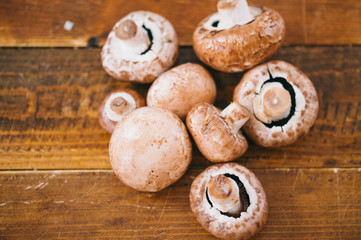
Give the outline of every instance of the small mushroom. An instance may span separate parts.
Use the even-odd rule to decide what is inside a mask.
[[[204,102],[213,103],[216,96],[216,86],[212,77],[205,68],[198,64],[190,63],[186,63],[173,68],[162,74],[156,79],[150,88],[147,95],[147,105],[149,106],[165,108],[172,111],[182,119],[184,119],[192,107],[197,103]]]
[[[284,21],[277,11],[265,7],[249,7],[246,0],[219,0],[217,6],[218,12],[209,16],[201,21],[198,25],[193,34],[193,43],[194,51],[201,61],[215,69],[226,72],[240,72],[250,68],[264,61],[273,55],[280,47],[286,33]]]
[[[226,108],[222,112],[213,105],[206,103],[200,103],[194,106],[188,114],[186,121],[187,126],[200,152],[209,160],[213,162],[226,162],[234,160],[245,153],[248,147],[247,139],[242,134],[240,130],[241,128],[249,118],[250,114],[248,110],[237,103],[233,102]]]
[[[190,206],[198,222],[208,231],[215,236],[221,239],[248,239],[260,231],[267,220],[268,210],[268,205],[266,195],[261,184],[257,178],[250,170],[239,164],[235,163],[226,163],[212,166],[203,171],[200,175],[196,177],[191,186],[190,195]]]
[[[178,55],[178,42],[176,33],[171,23],[163,17],[155,13],[147,11],[136,11],[130,13],[117,22],[109,34],[101,53],[102,63],[103,67],[108,74],[117,79],[125,81],[133,81],[141,83],[150,83],[160,74],[174,64]]]
[[[233,99],[235,102],[242,103],[245,107],[251,111],[251,118],[243,128],[249,138],[258,144],[265,147],[276,147],[288,145],[293,143],[302,136],[309,132],[317,117],[319,105],[318,100],[317,93],[312,83],[307,76],[291,64],[281,61],[272,61],[256,67],[247,72],[235,89]]]
[[[115,173],[122,182],[131,187],[140,191],[151,192],[156,192],[161,190],[177,181],[186,171],[192,159],[192,147],[185,125],[175,114],[168,110],[159,108],[146,107],[142,107],[133,111],[127,115],[116,125],[111,138],[109,146],[109,150],[110,162]]]
[[[133,90],[129,89],[119,89],[111,92],[107,95],[101,104],[98,111],[98,116],[99,122],[102,127],[106,131],[111,134],[113,131],[117,122],[121,120],[124,116],[139,107],[145,106],[145,99],[137,92]]]

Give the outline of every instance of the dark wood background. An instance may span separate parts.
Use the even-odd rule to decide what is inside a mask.
[[[167,17],[175,26],[181,43],[180,55],[176,63],[199,62],[190,46],[193,29],[202,18],[216,10],[216,1],[166,0],[117,1],[109,0],[40,1],[36,0],[18,1],[0,1],[0,239],[7,239],[180,239],[209,239],[213,238],[197,222],[190,211],[188,195],[192,180],[210,164],[194,147],[193,161],[187,173],[175,184],[158,193],[141,193],[124,186],[113,173],[110,167],[107,148],[110,135],[100,128],[97,118],[97,108],[107,93],[115,88],[128,87],[137,90],[145,97],[149,86],[116,81],[106,74],[100,64],[100,48],[111,28],[118,19],[130,11],[142,9],[154,11]],[[310,133],[291,146],[267,150],[252,143],[247,153],[236,161],[254,171],[261,181],[267,194],[270,209],[268,222],[256,239],[286,239],[290,238],[319,239],[361,239],[361,0],[292,0],[288,1],[254,0],[250,4],[265,5],[278,10],[286,20],[287,30],[285,46],[272,58],[290,62],[306,73],[314,84],[319,95],[320,109],[316,122]],[[208,68],[217,83],[217,107],[225,107],[232,99],[233,90],[243,74],[225,74]],[[63,25],[68,20],[75,24],[71,31],[64,30]]]

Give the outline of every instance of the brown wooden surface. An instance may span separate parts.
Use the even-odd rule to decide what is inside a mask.
[[[190,211],[188,195],[191,183],[198,174],[211,164],[194,148],[193,160],[187,173],[175,184],[158,193],[141,193],[124,186],[116,177],[110,168],[107,148],[110,135],[100,128],[97,117],[97,109],[106,94],[115,88],[128,87],[135,89],[145,96],[149,85],[123,83],[112,79],[103,70],[100,63],[100,48],[64,49],[14,49],[0,49],[0,239],[213,239],[197,222]],[[309,76],[318,91],[320,102],[320,111],[315,124],[310,133],[291,146],[275,149],[265,149],[251,143],[248,152],[237,161],[254,171],[264,186],[269,202],[269,220],[256,239],[361,239],[361,47],[283,47],[273,59],[285,60],[297,66]],[[217,83],[216,106],[224,108],[232,99],[233,90],[243,74],[228,74],[210,70]],[[182,47],[176,65],[187,62],[199,62],[190,47]]]
[[[214,239],[197,222],[193,216],[189,206],[188,194],[191,183],[201,170],[195,170],[191,168],[184,177],[174,185],[158,193],[141,193],[124,186],[110,170],[96,171],[51,171],[29,172],[20,171],[0,173],[0,187],[2,191],[0,198],[0,238],[5,239],[132,239]],[[269,208],[268,221],[261,233],[257,235],[256,239],[283,239],[287,238],[306,239],[359,239],[361,232],[361,169],[253,169],[264,186],[268,198]]]
[[[67,1],[55,0],[51,1],[31,0],[14,0],[10,1],[0,0],[0,46],[87,46],[90,39],[93,45],[98,42],[102,45],[115,22],[131,11],[140,10],[148,10],[161,14],[171,21],[178,33],[181,45],[191,45],[191,37],[196,25],[206,16],[216,11],[216,0],[199,1],[185,0],[142,0],[138,1],[118,0],[79,0]],[[279,11],[285,20],[287,29],[286,44],[361,44],[361,0],[290,0],[286,1],[272,0],[249,0],[250,5],[264,5]],[[64,24],[67,20],[75,23],[71,31],[64,30]]]
[[[105,73],[101,66],[99,58],[99,49],[0,49],[0,169],[99,169],[110,168],[107,145],[110,137],[99,125],[97,117],[97,109],[105,95],[115,88],[127,86],[140,91],[145,96],[148,86],[124,83],[114,80]],[[285,47],[273,58],[284,60],[294,64],[305,72],[314,83],[319,95],[320,109],[316,122],[310,133],[291,146],[275,149],[267,149],[251,144],[247,153],[238,160],[250,168],[279,167],[359,167],[361,162],[361,47]],[[232,99],[233,90],[243,74],[228,74],[210,71],[216,81],[218,90],[216,106],[225,107]],[[177,64],[188,62],[198,62],[191,48],[182,48]],[[195,150],[194,160],[197,167],[202,169],[210,164]]]

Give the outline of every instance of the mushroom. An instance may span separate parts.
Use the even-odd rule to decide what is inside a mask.
[[[149,106],[165,108],[172,111],[182,119],[184,119],[192,107],[197,103],[204,102],[213,103],[216,96],[216,86],[212,77],[205,68],[198,64],[190,63],[186,63],[173,68],[162,74],[154,81],[149,90],[147,96],[147,105]]]
[[[145,105],[145,99],[137,92],[133,90],[124,88],[125,89],[120,89],[110,92],[105,98],[101,104],[98,111],[98,116],[99,122],[103,129],[111,134],[113,131],[117,122],[121,120],[124,116],[132,111],[137,108],[141,107]]]
[[[109,34],[101,53],[102,63],[103,67],[108,74],[117,79],[125,81],[133,81],[141,83],[151,83],[160,74],[174,64],[178,55],[178,42],[176,33],[171,23],[163,17],[155,13],[147,11],[136,11],[128,14],[117,22]]]
[[[152,192],[156,192],[161,190],[177,181],[186,171],[192,159],[192,147],[185,125],[175,114],[168,110],[159,108],[146,107],[142,107],[133,111],[127,115],[116,125],[111,138],[109,146],[109,150],[110,162],[115,173],[123,183],[139,191]]]
[[[241,133],[240,129],[249,118],[250,114],[248,110],[237,103],[233,102],[226,108],[222,112],[213,105],[206,103],[200,103],[194,106],[188,114],[186,121],[187,126],[200,152],[209,160],[213,162],[226,162],[234,160],[245,153],[248,147],[247,139]]]
[[[272,61],[256,67],[247,72],[235,89],[233,99],[235,102],[242,103],[251,113],[250,119],[243,128],[247,136],[252,139],[255,143],[265,147],[276,147],[288,145],[293,143],[302,136],[309,132],[317,117],[319,105],[318,100],[317,93],[312,83],[307,76],[294,66],[288,63],[281,61]]]
[[[226,163],[224,164],[217,164],[209,167],[196,177],[191,186],[190,195],[190,205],[193,213],[201,225],[208,231],[215,236],[221,239],[248,239],[260,231],[267,220],[268,210],[268,205],[266,195],[261,184],[255,175],[250,170],[239,164],[235,163]]]
[[[246,0],[219,0],[217,6],[218,12],[209,16],[201,21],[198,25],[193,34],[193,43],[194,51],[201,61],[215,69],[226,72],[240,72],[250,68],[264,61],[272,56],[280,47],[286,33],[284,21],[279,13],[266,7],[249,7]]]

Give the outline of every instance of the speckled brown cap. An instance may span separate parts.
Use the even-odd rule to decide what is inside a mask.
[[[267,147],[276,147],[288,145],[293,143],[302,136],[309,132],[317,117],[319,105],[318,100],[317,93],[312,83],[307,76],[291,64],[281,61],[272,61],[256,67],[247,72],[235,89],[233,99],[235,102],[242,103],[251,113],[250,119],[243,128],[249,138],[259,145]],[[283,104],[282,95],[288,96],[289,109],[285,108],[284,114],[280,118],[276,119],[272,115],[267,112],[268,108],[272,109],[272,103]],[[264,105],[270,96],[273,100]],[[269,92],[273,94],[266,94]],[[279,89],[276,91],[272,90]]]
[[[130,13],[117,22],[109,34],[101,53],[102,65],[106,72],[113,77],[119,80],[128,81],[133,81],[141,83],[150,83],[160,74],[174,64],[178,55],[178,42],[176,33],[171,23],[163,17],[155,13],[147,11],[136,11]],[[126,30],[126,35],[118,32],[125,32],[121,30]]]
[[[199,23],[193,34],[193,47],[196,54],[204,63],[219,71],[230,72],[239,72],[250,68],[264,61],[272,56],[280,47],[286,33],[284,21],[278,12],[267,7],[257,8],[253,7],[254,16],[254,20],[248,23],[241,25],[236,25],[230,28],[224,29],[219,29],[218,26],[222,20],[218,13],[212,15],[206,18]]]
[[[179,116],[182,120],[185,118],[187,114],[194,105],[201,102],[213,103],[216,96],[216,86],[212,77],[205,68],[198,64],[192,63],[185,63],[169,70],[160,75],[154,82],[150,88],[147,95],[147,105],[151,106],[164,108],[170,110]]]
[[[192,184],[190,192],[190,205],[193,212],[199,223],[208,231],[215,236],[221,239],[247,239],[253,236],[261,230],[267,220],[268,210],[268,205],[266,195],[261,184],[255,175],[251,171],[239,164],[232,163],[214,165],[203,171],[200,175],[196,177]],[[238,186],[244,189],[241,194],[247,206],[245,210],[241,212],[239,217],[233,217],[223,214],[210,202],[207,191],[208,184],[212,178],[219,175],[223,175],[237,182]]]
[[[116,126],[112,135],[109,146],[109,150],[110,162],[115,173],[123,183],[131,187],[140,191],[151,192],[157,192],[172,184],[176,181],[185,173],[192,158],[192,147],[185,125],[175,114],[168,110],[159,108],[143,107],[135,110],[124,117]]]
[[[127,114],[139,107],[145,106],[145,101],[144,97],[137,92],[131,89],[118,89],[110,92],[105,98],[101,104],[98,111],[98,116],[99,122],[103,129],[107,131],[108,133],[112,133],[118,121],[119,121]]]
[[[225,117],[221,116],[221,111],[211,104],[205,103],[199,103],[193,107],[187,116],[186,123],[189,130],[200,152],[209,160],[213,162],[226,162],[231,161],[239,157],[245,153],[248,147],[247,141],[239,129],[235,131],[232,130],[232,126],[228,124]],[[249,118],[247,110],[245,114],[243,111],[243,118]]]

